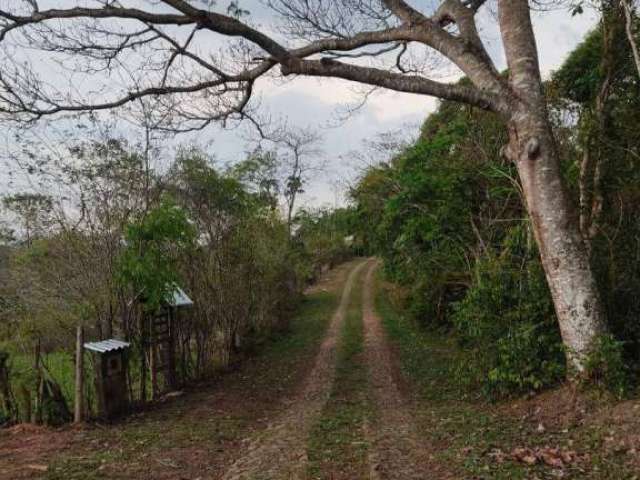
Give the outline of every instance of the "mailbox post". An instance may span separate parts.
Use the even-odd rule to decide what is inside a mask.
[[[92,352],[94,362],[96,392],[98,403],[98,413],[100,417],[110,419],[127,412],[129,407],[127,384],[127,370],[129,343],[115,339],[85,343],[84,348]]]

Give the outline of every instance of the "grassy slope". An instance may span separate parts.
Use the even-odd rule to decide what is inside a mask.
[[[565,428],[549,425],[541,432],[536,422],[529,419],[507,414],[509,404],[489,404],[478,399],[469,398],[468,392],[461,391],[450,372],[459,354],[459,347],[449,338],[437,333],[425,331],[406,319],[390,302],[388,292],[378,280],[377,308],[399,357],[400,368],[416,397],[417,419],[420,431],[432,452],[435,471],[447,471],[437,478],[522,479],[563,478],[622,479],[638,478],[625,457],[602,448],[607,432],[603,425],[584,423]],[[512,460],[509,454],[517,447],[542,447],[547,446],[564,448],[587,456],[567,467],[554,469],[540,462],[532,466]]]
[[[363,356],[362,289],[364,269],[355,280],[349,306],[338,345],[338,355],[335,380],[329,400],[323,410],[322,415],[312,430],[308,441],[309,475],[311,479],[347,479],[366,478],[368,445],[365,440],[364,427],[370,408],[367,398],[367,372]]]
[[[95,428],[78,434],[78,447],[62,454],[50,465],[48,479],[134,478],[139,475],[150,478],[154,470],[187,473],[189,468],[201,474],[215,474],[235,452],[239,441],[281,405],[277,400],[283,393],[293,388],[303,377],[306,366],[310,365],[330,319],[338,304],[340,289],[309,294],[291,324],[291,330],[288,334],[275,338],[237,371],[223,376],[221,380],[212,385],[201,386],[189,393],[137,418],[132,418],[107,428]]]

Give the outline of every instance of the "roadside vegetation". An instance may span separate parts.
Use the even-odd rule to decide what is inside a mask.
[[[241,441],[263,426],[266,419],[276,414],[286,405],[280,400],[300,384],[311,367],[329,321],[339,302],[342,286],[353,263],[347,263],[337,269],[302,300],[298,311],[291,319],[289,332],[275,333],[266,339],[247,357],[233,369],[190,387],[182,395],[168,399],[145,411],[109,426],[96,425],[85,429],[70,439],[66,430],[57,434],[37,432],[30,441],[33,449],[40,448],[40,442],[50,442],[53,434],[65,438],[55,452],[30,458],[31,452],[24,453],[24,457],[4,466],[11,478],[83,479],[121,477],[137,478],[149,475],[177,474],[196,477],[206,471],[212,475],[220,475],[238,453]],[[4,437],[3,442],[10,443],[16,441],[13,437]]]
[[[79,165],[41,175],[54,175],[66,187],[65,199],[30,195],[13,195],[3,198],[4,211],[15,220],[15,236],[1,250],[3,269],[0,281],[0,350],[8,354],[0,366],[0,423],[22,421],[56,425],[70,420],[73,401],[75,333],[78,326],[84,327],[86,342],[117,337],[132,343],[127,382],[132,403],[139,405],[157,398],[169,389],[162,376],[153,381],[147,319],[157,313],[176,285],[187,292],[194,305],[181,312],[174,332],[176,371],[179,386],[198,381],[226,368],[272,334],[289,330],[288,321],[298,308],[302,292],[324,269],[348,258],[352,249],[343,241],[349,224],[335,220],[340,213],[304,211],[297,235],[289,235],[290,227],[277,213],[280,178],[269,178],[270,192],[261,190],[264,180],[255,184],[246,174],[255,157],[242,172],[220,169],[202,150],[181,148],[165,175],[147,167],[144,153],[118,139],[76,144],[68,151],[82,161]],[[85,384],[88,416],[96,413],[93,374],[87,367]]]
[[[397,288],[379,278],[377,284],[376,306],[397,355],[399,368],[407,382],[414,402],[415,420],[430,461],[429,467],[435,478],[480,478],[505,479],[556,478],[633,479],[638,472],[640,457],[635,447],[635,431],[640,425],[633,415],[640,406],[639,401],[629,401],[612,411],[609,406],[611,398],[592,392],[580,395],[569,387],[518,400],[489,401],[461,386],[452,367],[467,359],[467,352],[451,336],[426,327],[415,320],[412,315],[397,304]]]
[[[514,162],[503,154],[508,135],[506,123],[488,112],[451,102],[444,102],[425,120],[418,139],[410,145],[399,145],[386,160],[369,168],[351,191],[360,226],[357,238],[364,249],[383,257],[386,278],[404,287],[402,303],[410,316],[422,325],[455,340],[462,348],[451,374],[473,392],[481,391],[486,397],[496,399],[550,388],[577,374],[566,360],[574,355],[561,332],[540,253]],[[640,341],[636,320],[640,311],[639,220],[636,207],[640,202],[637,124],[640,98],[630,49],[615,10],[606,10],[601,23],[575,50],[544,85],[570,195],[579,208],[574,213],[581,218],[582,234],[605,307],[608,324],[601,332],[579,378],[620,397],[633,394],[638,384]]]

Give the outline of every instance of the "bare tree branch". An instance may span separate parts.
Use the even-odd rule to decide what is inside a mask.
[[[170,122],[164,127],[178,131],[202,128],[213,121],[251,117],[247,111],[255,82],[280,64],[283,74],[335,77],[373,86],[466,102],[482,108],[500,111],[505,87],[485,51],[475,25],[474,14],[484,1],[445,0],[433,16],[429,17],[403,1],[385,0],[375,7],[376,2],[347,0],[340,2],[314,0],[313,6],[323,6],[329,20],[324,21],[312,15],[309,0],[269,1],[283,15],[289,15],[289,21],[307,25],[301,31],[319,30],[321,37],[297,48],[288,48],[273,37],[237,18],[196,7],[186,0],[161,0],[172,11],[158,13],[136,8],[125,8],[110,2],[99,8],[76,7],[39,11],[32,5],[31,15],[0,9],[0,42],[5,43],[9,35],[22,32],[28,45],[71,56],[79,55],[105,62],[102,67],[88,64],[84,69],[85,73],[133,68],[129,75],[133,83],[126,93],[97,103],[77,96],[61,95],[43,82],[32,67],[24,65],[5,48],[5,65],[14,65],[0,73],[0,113],[13,120],[24,118],[31,120],[62,112],[96,111],[122,107],[142,98],[152,97],[161,108],[187,120],[188,124],[177,126],[177,122]],[[426,46],[452,61],[471,79],[472,85],[464,86],[438,82],[401,65],[401,59],[408,54],[410,43]],[[208,59],[190,46],[202,41],[199,32],[210,32],[242,40],[231,53]],[[117,60],[126,49],[135,52],[142,48],[150,48],[148,58],[142,60],[141,69],[159,73],[150,76]],[[75,20],[110,21],[133,20],[144,24],[142,29],[118,31],[113,24],[64,24]],[[343,19],[349,6],[363,18],[372,18],[370,25],[382,25],[379,29],[363,30]],[[401,52],[385,67],[362,63],[368,59],[384,63],[388,55],[399,48]],[[177,98],[199,92],[201,96],[188,105]],[[178,27],[187,25],[193,27],[185,38],[179,39]],[[387,10],[401,20],[401,24],[389,25]],[[114,41],[101,43],[94,40],[96,32]],[[20,45],[18,37],[11,44],[11,52],[17,52]],[[69,35],[77,27],[86,29],[86,34]],[[223,65],[232,65],[244,67],[232,73]],[[458,35],[445,30],[451,24],[457,25]],[[189,68],[198,68],[197,74],[189,73]],[[49,25],[54,20],[62,22]],[[421,72],[430,73],[426,67]]]

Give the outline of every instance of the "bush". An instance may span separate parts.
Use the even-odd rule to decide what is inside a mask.
[[[600,389],[605,390],[620,398],[624,397],[630,387],[630,383],[629,370],[624,360],[624,346],[623,342],[616,340],[612,335],[608,334],[599,337],[596,347],[587,360],[584,379],[589,381],[589,384],[595,386]]]
[[[505,250],[500,256],[486,256],[476,263],[476,278],[464,299],[454,305],[453,321],[462,345],[467,348],[467,354],[461,363],[456,366],[456,373],[462,382],[479,386],[487,396],[494,397],[540,389],[561,379],[564,373],[564,354],[551,300],[540,263],[535,254],[521,251],[523,232],[516,229],[508,240]]]

